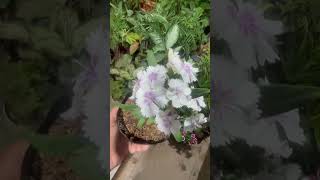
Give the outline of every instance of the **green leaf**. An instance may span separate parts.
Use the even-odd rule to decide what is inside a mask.
[[[173,25],[167,34],[166,39],[166,48],[168,49],[172,47],[177,41],[179,36],[179,29],[178,25],[174,25],[174,27]]]
[[[192,97],[195,98],[208,95],[209,93],[210,95],[210,89],[204,88],[193,88],[191,94]]]
[[[68,163],[72,169],[81,179],[86,180],[105,180],[107,176],[106,171],[104,172],[100,165],[101,163],[97,160],[98,156],[97,158],[98,153],[97,148],[92,145],[84,148],[82,148],[76,151],[73,156],[69,159]]]
[[[140,41],[142,39],[140,35],[136,33],[131,33],[133,32],[129,33],[126,35],[126,42],[131,45],[132,44],[135,42]]]
[[[22,42],[27,42],[29,38],[29,35],[27,31],[23,25],[22,24],[14,23],[0,23],[0,39],[17,40],[24,41]]]
[[[26,138],[40,151],[46,153],[50,155],[65,155],[69,154],[78,149],[82,147],[84,144],[81,138],[79,137],[71,136],[67,135],[61,136],[46,135],[34,134],[26,134]]]
[[[71,56],[71,52],[64,42],[62,38],[55,32],[43,27],[32,27],[31,29],[30,27],[31,36],[33,44],[36,50],[40,50],[45,52],[53,56],[58,57],[67,57]]]
[[[72,46],[74,51],[77,52],[84,46],[84,42],[85,40],[91,32],[94,32],[99,26],[105,27],[105,23],[108,21],[106,21],[104,16],[102,17],[100,17],[92,19],[84,24],[83,24],[76,29],[73,36]]]
[[[132,56],[128,54],[124,54],[120,59],[116,61],[115,66],[115,67],[119,68],[123,67],[127,67],[131,62],[132,58]]]
[[[147,125],[151,125],[151,124],[155,123],[155,117],[150,117],[152,118],[148,118],[146,123]]]
[[[137,126],[140,130],[141,129],[145,123],[146,121],[146,119],[144,118],[140,118],[142,119],[139,119]]]
[[[48,17],[53,13],[55,12],[56,7],[64,5],[64,4],[66,0],[52,0],[48,1],[38,0],[27,0],[29,1],[22,0],[18,0],[17,5],[16,16],[19,18],[26,19],[24,20],[30,21],[34,19],[35,18],[41,18]]]
[[[182,135],[180,131],[174,134],[173,135],[176,141],[178,142],[182,142]]]
[[[137,109],[138,109],[140,108],[136,105],[134,104],[116,104],[116,106],[117,106],[123,110],[126,111],[133,111]]]
[[[286,112],[299,107],[304,104],[317,99],[320,99],[320,88],[311,86],[294,85],[280,84],[273,84],[271,85],[261,86],[260,88],[261,92],[261,96],[259,104],[259,108],[263,111],[262,116],[266,117]]]
[[[153,52],[154,51],[148,50],[147,51],[147,61],[149,66],[153,66],[157,65],[158,62]]]
[[[160,35],[157,33],[150,33],[149,35],[151,39],[155,45],[159,45],[159,44],[163,46],[164,48],[164,42]]]

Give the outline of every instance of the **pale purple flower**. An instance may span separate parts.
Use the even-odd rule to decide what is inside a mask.
[[[196,129],[202,127],[202,123],[203,124],[207,122],[207,118],[203,115],[205,114],[200,113],[198,114],[196,114],[186,118],[184,122],[184,131],[187,131],[191,132]]]
[[[164,108],[167,104],[169,100],[166,98],[165,89],[161,88],[154,90],[145,90],[141,88],[137,91],[137,95],[136,104],[140,107],[142,115],[146,117],[153,117],[159,113],[160,109],[160,108]]]
[[[172,101],[172,106],[177,108],[181,108],[182,106],[186,106],[188,105],[190,100],[191,100],[191,90],[188,85],[188,84],[183,81],[179,79],[170,79],[168,84],[169,86],[169,87],[166,94],[168,99]]]
[[[274,36],[283,33],[282,23],[278,21],[269,20],[264,17],[264,12],[250,2],[245,2],[241,0],[236,2],[237,6],[229,0],[216,1],[213,11],[214,25],[217,37],[226,40],[231,51],[233,58],[238,61],[239,64],[246,68],[255,67],[259,64],[263,64],[267,61],[272,62],[280,58],[275,51],[271,44]]]
[[[205,101],[204,103],[204,98],[202,95],[201,97],[195,98],[190,100],[187,106],[187,107],[191,108],[196,111],[198,111],[198,112],[202,110],[202,108],[205,108],[206,106]]]
[[[182,78],[186,83],[190,83],[195,81],[197,80],[196,75],[199,71],[199,69],[192,66],[194,65],[190,62],[185,61],[185,60],[180,58],[179,54],[172,49],[169,49],[168,56],[168,60],[167,67],[170,68],[176,73],[180,74]]]
[[[146,70],[141,79],[142,82],[141,83],[144,88],[157,89],[155,88],[163,87],[165,82],[167,78],[167,70],[164,66],[160,65],[155,65],[157,66],[149,66]]]
[[[158,129],[167,135],[171,134],[169,133],[175,134],[180,131],[181,124],[180,123],[177,119],[178,118],[178,114],[172,109],[169,109],[165,111],[161,111],[157,114],[155,119]]]

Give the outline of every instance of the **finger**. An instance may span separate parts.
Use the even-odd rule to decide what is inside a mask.
[[[114,124],[116,122],[117,116],[118,108],[113,108],[110,113],[110,124]]]
[[[127,145],[129,145],[129,149],[128,147],[130,153],[133,154],[131,153],[142,152],[148,150],[150,146],[148,145],[136,144],[131,142]]]

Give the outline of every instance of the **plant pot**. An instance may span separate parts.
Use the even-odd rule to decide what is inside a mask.
[[[41,178],[41,173],[42,171],[40,163],[41,162],[39,152],[31,145],[29,145],[24,155],[21,168],[21,180],[40,180]],[[2,118],[5,118],[5,122],[6,120],[8,124],[6,124],[7,128],[10,128],[10,126],[16,126],[16,124],[12,121],[11,116],[9,116],[6,104],[3,104],[2,109]]]
[[[117,115],[117,119],[118,127],[120,131],[124,136],[128,138],[128,140],[134,143],[141,144],[155,144],[160,143],[164,141],[169,138],[164,133],[157,129],[157,128],[156,124],[145,124],[140,130],[137,126],[138,120],[133,117],[130,112],[125,112],[120,109],[119,108]],[[133,101],[129,100],[128,96],[124,99],[123,103],[133,103]]]
[[[119,108],[117,115],[117,120],[119,131],[130,141],[134,143],[141,144],[155,144],[160,143],[166,140],[169,140],[170,144],[178,144],[183,146],[183,143],[180,143],[176,142],[173,136],[167,136],[159,130],[157,129],[156,124],[150,124],[152,125],[145,124],[140,130],[137,126],[138,120],[131,116],[129,112],[125,112],[120,109]],[[203,129],[200,136],[197,136],[198,143],[199,145],[202,141],[210,136],[210,128],[208,127]],[[145,134],[151,134],[147,131],[152,129],[153,134],[154,134],[158,135],[157,139],[152,139],[155,137],[148,137],[144,138],[138,135]],[[131,100],[129,100],[129,96],[126,96],[126,97],[122,103],[135,103]],[[134,132],[138,131],[138,133]]]

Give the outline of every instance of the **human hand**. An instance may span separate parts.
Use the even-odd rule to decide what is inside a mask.
[[[113,108],[110,113],[110,169],[112,169],[118,165],[128,154],[129,153],[133,153],[145,151],[149,148],[149,145],[145,145],[137,144],[130,142],[127,138],[122,135],[118,129],[117,118],[117,116],[118,108]]]
[[[13,144],[7,146],[3,148],[1,148],[0,153],[0,179],[3,180],[20,180],[21,178],[21,170],[25,154],[29,146],[29,143],[23,140],[20,140]]]

